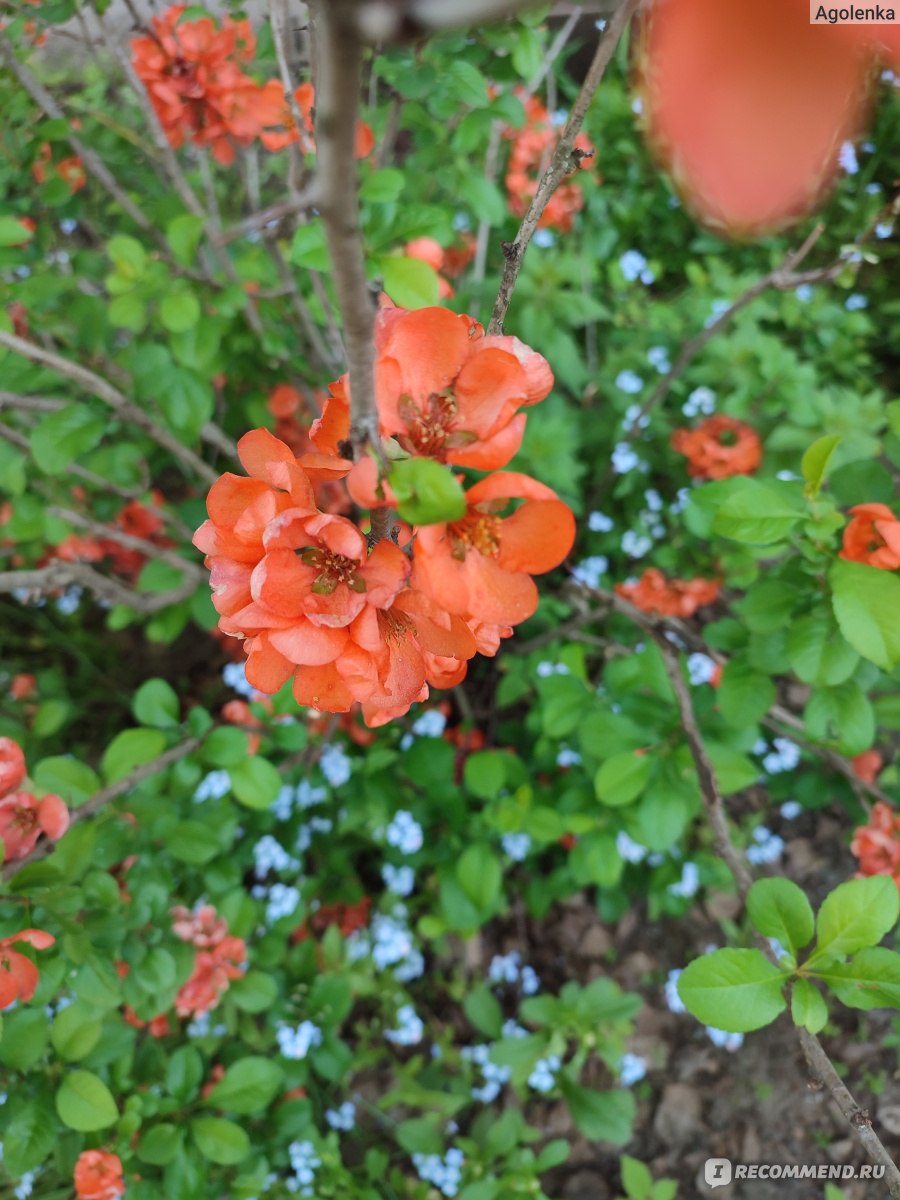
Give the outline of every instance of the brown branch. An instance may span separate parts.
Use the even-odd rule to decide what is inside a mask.
[[[192,753],[201,746],[206,737],[192,737],[162,753],[147,763],[137,766],[122,779],[96,792],[83,804],[71,812],[70,827],[96,813],[109,802],[129,792],[141,782]],[[42,839],[30,854],[4,866],[1,877],[4,881],[13,878],[26,865],[44,857],[54,849],[54,843]]]
[[[145,412],[105,379],[86,368],[32,342],[0,330],[0,344],[33,362],[42,364],[79,384],[118,413],[123,419],[139,427],[191,471],[210,485],[219,477],[195,452],[186,447],[173,435],[153,421]]]
[[[558,141],[550,163],[541,178],[534,196],[513,242],[503,244],[505,263],[500,286],[488,329],[489,334],[500,334],[527,248],[548,202],[561,182],[579,164],[574,152],[574,145],[594,95],[612,58],[619,41],[641,0],[624,0],[610,18],[601,36],[583,84]]]
[[[198,578],[187,563],[183,564],[187,577],[184,583],[171,591],[160,593],[139,593],[112,577],[101,573],[85,563],[56,560],[46,567],[0,572],[0,594],[22,592],[40,594],[52,593],[73,584],[84,587],[100,599],[125,606],[142,615],[149,615],[190,597],[197,588]]]
[[[354,442],[360,447],[369,442],[376,451],[380,448],[378,418],[375,399],[374,350],[374,303],[368,286],[359,220],[358,181],[355,150],[356,126],[362,81],[363,48],[353,19],[358,7],[350,0],[316,0],[312,10],[316,17],[313,26],[317,102],[316,121],[317,161],[321,211],[331,258],[333,276],[344,327],[351,396],[351,429]]]
[[[184,574],[186,580],[193,578],[197,582],[208,581],[208,573],[195,562],[185,559],[175,551],[158,545],[152,541],[126,533],[113,526],[106,525],[75,511],[51,505],[47,509],[48,514],[56,517],[71,525],[88,530],[96,535],[110,540],[127,548],[135,550],[147,557],[157,559],[170,565]]]
[[[224,229],[218,235],[219,244],[225,244],[243,237],[256,230],[280,221],[301,211],[316,208],[319,203],[318,193],[313,186],[285,201],[273,204],[250,215],[234,225]]]

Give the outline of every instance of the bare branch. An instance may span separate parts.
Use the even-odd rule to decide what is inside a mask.
[[[234,225],[224,229],[218,235],[218,244],[225,244],[243,237],[256,230],[280,221],[301,211],[318,207],[319,197],[314,185],[302,192],[298,192],[288,200],[270,205],[263,209],[250,215]]]
[[[316,140],[320,203],[332,264],[333,276],[343,319],[351,393],[351,431],[357,445],[380,446],[375,398],[374,352],[374,303],[368,287],[359,221],[358,184],[355,149],[356,127],[362,79],[362,46],[352,20],[357,8],[350,0],[317,0],[313,10],[316,17],[313,28],[317,81]]]
[[[146,413],[106,380],[88,369],[34,343],[0,330],[0,344],[34,362],[46,365],[61,375],[74,381],[115,410],[122,418],[139,427],[195,474],[211,485],[218,478],[217,474],[198,456],[165,429],[154,422]]]
[[[85,563],[56,560],[46,567],[0,572],[0,594],[33,593],[40,595],[54,592],[74,584],[90,591],[99,599],[126,606],[143,615],[148,615],[186,599],[196,591],[198,577],[185,566],[187,581],[177,588],[165,593],[138,593],[116,579],[101,573]]]
[[[540,181],[514,241],[503,245],[505,264],[500,286],[488,329],[489,334],[500,334],[527,248],[549,200],[561,182],[578,165],[573,153],[575,141],[594,95],[612,58],[619,41],[641,0],[625,0],[610,18],[599,40],[597,48],[581,89],[558,141],[552,158]]]
[[[208,572],[202,569],[196,562],[185,559],[175,551],[158,545],[152,541],[128,534],[114,526],[109,526],[75,511],[55,506],[49,506],[47,512],[71,525],[88,530],[96,535],[113,541],[127,548],[135,550],[148,557],[160,560],[184,573],[186,580],[192,578],[197,582],[208,581]]]

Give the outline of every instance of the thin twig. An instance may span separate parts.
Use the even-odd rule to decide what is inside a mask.
[[[46,567],[0,572],[0,594],[31,593],[41,595],[58,591],[72,585],[84,587],[100,599],[125,606],[142,615],[149,615],[190,597],[197,588],[197,577],[185,563],[186,582],[174,589],[163,593],[139,593],[112,577],[101,573],[85,563],[56,560]]]
[[[95,814],[111,801],[129,792],[145,779],[188,756],[201,746],[206,737],[191,737],[162,753],[147,763],[137,766],[122,779],[96,792],[83,804],[71,812],[70,827]],[[2,879],[7,880],[12,878],[26,865],[44,857],[54,849],[54,843],[42,839],[28,855],[8,864],[3,868]]]
[[[317,190],[314,185],[309,188],[296,194],[287,200],[270,205],[250,215],[234,225],[223,229],[218,235],[218,242],[223,245],[243,237],[250,233],[302,211],[317,208],[319,201]]]
[[[549,200],[560,183],[579,163],[574,150],[576,139],[594,95],[613,56],[619,41],[638,6],[639,0],[623,0],[603,31],[583,84],[558,141],[550,163],[540,180],[536,191],[514,240],[503,244],[505,263],[499,291],[493,310],[488,331],[492,334],[500,334],[527,248]]]
[[[145,412],[105,379],[86,368],[32,342],[0,330],[0,343],[30,361],[46,365],[59,374],[76,382],[114,410],[124,419],[139,427],[195,474],[211,485],[219,476],[193,451],[186,447],[173,435],[153,421]]]
[[[143,538],[129,534],[113,526],[106,525],[73,510],[52,505],[47,508],[48,514],[58,518],[71,525],[88,530],[98,536],[115,542],[127,548],[138,551],[146,557],[157,559],[184,573],[186,579],[192,578],[196,581],[208,581],[208,573],[192,561],[185,559],[175,551]]]
[[[322,215],[331,257],[334,282],[343,319],[351,393],[351,434],[358,447],[369,443],[376,449],[380,446],[375,393],[374,357],[374,304],[368,285],[359,221],[358,184],[355,149],[357,119],[362,79],[362,45],[356,33],[353,17],[357,7],[348,0],[316,0],[313,30],[317,76],[317,105],[316,122],[317,162]]]
[[[399,37],[410,37],[415,31],[425,35],[432,35],[442,30],[484,24],[509,18],[536,5],[537,0],[396,0],[390,4],[360,4],[356,13],[356,31],[362,40],[375,44],[391,41]]]

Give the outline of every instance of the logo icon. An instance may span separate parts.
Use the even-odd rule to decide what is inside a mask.
[[[704,1174],[705,1182],[712,1188],[729,1184],[732,1179],[732,1162],[726,1158],[711,1158],[706,1160],[704,1168]]]

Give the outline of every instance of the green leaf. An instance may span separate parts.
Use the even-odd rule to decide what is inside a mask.
[[[3,214],[0,218],[0,247],[12,247],[21,245],[31,240],[34,236],[33,231],[23,224],[19,218]]]
[[[859,655],[836,628],[829,614],[819,609],[792,622],[788,628],[786,648],[789,662],[796,675],[804,682],[815,685],[832,686],[842,683],[851,676],[859,661]]]
[[[100,1038],[102,1031],[102,1021],[95,1016],[90,1008],[80,1002],[76,1002],[59,1011],[54,1019],[50,1034],[51,1042],[61,1058],[67,1061],[76,1061],[85,1057],[93,1050]]]
[[[160,302],[160,319],[164,327],[172,333],[182,333],[191,329],[198,324],[201,316],[201,309],[199,301],[193,293],[182,290],[167,293]]]
[[[723,717],[728,724],[737,728],[747,728],[755,725],[775,702],[775,685],[771,679],[753,670],[744,656],[735,656],[725,666],[718,691],[718,706]]]
[[[88,765],[74,758],[66,756],[52,756],[41,760],[37,763],[31,773],[35,784],[42,792],[55,792],[61,795],[70,807],[77,807],[86,801],[100,786],[99,778]]]
[[[176,258],[181,264],[190,266],[194,263],[198,247],[203,235],[205,224],[204,218],[193,214],[182,214],[169,221],[166,227],[166,237]]]
[[[817,947],[807,963],[809,967],[822,958],[836,959],[867,947],[875,946],[895,926],[900,910],[900,895],[892,878],[885,876],[850,880],[838,886],[826,897],[819,910],[817,920]]]
[[[252,1148],[248,1135],[240,1125],[222,1118],[210,1117],[195,1118],[191,1123],[192,1134],[200,1152],[208,1161],[222,1165],[232,1165],[242,1161],[250,1154]]]
[[[204,1100],[205,1105],[237,1114],[248,1114],[258,1112],[266,1108],[283,1087],[285,1073],[277,1062],[258,1056],[249,1056],[237,1061],[227,1068],[225,1075]]]
[[[106,1085],[93,1073],[82,1070],[76,1070],[65,1077],[56,1095],[56,1106],[59,1117],[67,1127],[80,1132],[92,1132],[109,1127],[117,1121],[119,1114],[114,1098]]]
[[[139,334],[145,327],[147,322],[147,307],[145,302],[135,290],[114,296],[107,307],[107,313],[110,322],[114,327],[127,329]]]
[[[374,170],[367,174],[362,183],[360,191],[361,198],[365,203],[380,204],[392,203],[397,200],[403,191],[405,184],[405,174],[397,168],[385,168],[380,170]]]
[[[713,521],[713,530],[724,537],[751,544],[770,544],[784,540],[803,514],[781,493],[756,480],[742,477],[731,481],[730,493],[719,506]]]
[[[401,308],[414,309],[437,305],[439,297],[439,277],[434,268],[422,260],[404,255],[393,255],[380,260],[380,272],[382,276],[384,292]]]
[[[173,1160],[180,1149],[181,1141],[181,1132],[177,1126],[165,1122],[156,1125],[141,1136],[136,1152],[137,1156],[140,1161],[154,1165],[165,1165]]]
[[[441,1154],[443,1150],[443,1138],[438,1127],[438,1119],[433,1116],[404,1120],[397,1126],[395,1136],[399,1145],[409,1153]]]
[[[463,779],[466,789],[481,799],[490,800],[496,797],[506,782],[507,756],[500,751],[480,751],[467,756],[464,767]]]
[[[144,248],[136,239],[125,235],[117,235],[110,239],[107,249],[110,258],[116,268],[117,272],[126,278],[136,280],[142,276],[146,268],[147,258]]]
[[[812,940],[815,929],[815,917],[808,899],[798,886],[789,880],[781,878],[769,878],[756,881],[751,887],[747,896],[747,912],[752,923],[758,931],[767,937],[776,939],[789,951],[794,954]]]
[[[604,888],[611,888],[617,885],[623,873],[624,863],[617,851],[615,838],[609,833],[594,831],[578,838],[576,843],[569,856],[569,866],[573,879],[578,886],[594,885]]]
[[[503,1021],[503,1014],[499,1003],[487,985],[481,983],[466,995],[463,1004],[464,1013],[473,1026],[481,1033],[493,1039],[500,1038]]]
[[[39,1167],[51,1156],[59,1131],[52,1109],[36,1097],[26,1101],[16,1112],[4,1130],[4,1153],[3,1164],[5,1172],[15,1179]]]
[[[826,475],[835,451],[842,441],[841,436],[827,435],[818,439],[804,452],[801,462],[801,471],[806,484],[805,493],[808,497],[813,498],[818,495]]]
[[[321,218],[300,226],[295,231],[290,252],[290,259],[295,265],[317,271],[328,271],[330,267],[330,259],[326,244],[324,228]]]
[[[242,1010],[253,1013],[264,1011],[272,1005],[278,996],[278,985],[273,977],[260,971],[251,969],[245,975],[233,981],[229,989],[229,998]]]
[[[245,759],[229,770],[235,798],[247,808],[262,810],[271,807],[278,795],[282,785],[281,776],[271,762],[255,756]]]
[[[900,663],[900,579],[897,575],[881,569],[839,559],[834,562],[829,573],[834,612],[843,635],[858,653],[884,670],[891,670]]]
[[[487,80],[475,65],[463,58],[456,58],[450,62],[447,75],[455,86],[454,90],[461,103],[470,107],[475,108],[485,105],[488,101],[488,87]]]
[[[816,973],[845,1006],[861,1009],[886,1008],[900,1008],[900,953],[882,947],[871,947],[863,949],[848,962],[834,964]]]
[[[623,1154],[620,1159],[620,1167],[622,1179],[622,1183],[629,1200],[649,1200],[652,1195],[653,1183],[653,1177],[648,1167],[643,1162]]]
[[[42,1058],[46,1051],[49,1039],[49,1024],[43,1009],[31,1007],[6,1012],[3,1037],[0,1041],[0,1061],[15,1070],[26,1072]]]
[[[828,1012],[826,1003],[820,992],[808,979],[799,978],[794,981],[791,999],[791,1013],[794,1024],[806,1028],[812,1035],[820,1032],[827,1022]]]
[[[616,807],[628,805],[638,798],[644,790],[649,780],[653,765],[653,759],[646,755],[639,755],[634,752],[623,752],[614,755],[605,761],[597,770],[594,781],[595,792],[598,799],[608,806]]]
[[[162,679],[147,679],[138,689],[132,701],[132,710],[136,719],[143,725],[163,727],[170,727],[178,724],[180,706],[178,696],[169,683]]]
[[[476,843],[466,848],[457,862],[455,872],[456,878],[465,895],[478,910],[483,913],[493,908],[499,897],[502,880],[502,868],[495,854],[484,843]]]
[[[758,949],[728,949],[715,951],[691,962],[678,979],[678,993],[689,1011],[702,1023],[730,1032],[748,1032],[770,1024],[786,1006],[782,991],[785,980],[783,973],[765,959]]]
[[[874,710],[867,694],[855,680],[850,680],[839,686],[829,689],[819,689],[813,692],[804,711],[804,718],[808,734],[819,741],[835,743],[842,752],[850,756],[861,753],[872,745],[876,735]]]
[[[562,1079],[559,1084],[569,1106],[572,1117],[580,1131],[592,1141],[600,1141],[620,1145],[627,1143],[631,1138],[636,1106],[635,1098],[631,1092],[624,1089],[597,1091],[574,1084]]]
[[[113,740],[107,748],[101,761],[101,770],[107,783],[117,782],[125,777],[134,768],[150,761],[162,753],[165,746],[165,737],[162,732],[150,729],[136,728],[121,731]]]
[[[427,525],[457,520],[466,514],[466,501],[462,486],[450,469],[432,459],[422,458],[413,458],[394,462],[387,479],[396,497],[398,514],[413,525]]]
[[[108,418],[94,414],[87,405],[80,403],[67,406],[45,416],[31,433],[30,440],[32,454],[39,468],[48,474],[58,474],[66,470],[72,462],[97,446],[109,424]]]

